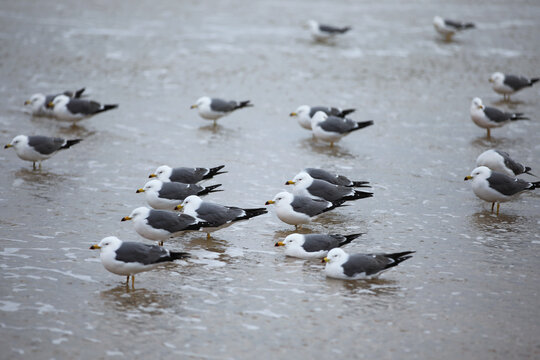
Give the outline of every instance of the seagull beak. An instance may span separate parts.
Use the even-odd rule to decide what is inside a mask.
[[[175,209],[176,210],[180,211],[181,210],[183,209],[183,205],[180,204],[176,206]]]
[[[268,205],[273,204],[276,202],[272,200],[268,200],[270,201],[266,201],[265,205]]]
[[[285,244],[281,241],[275,243],[275,247],[284,246]]]
[[[54,106],[53,102],[49,102],[46,106],[48,108],[54,108]]]
[[[28,105],[32,103],[31,102],[30,100],[26,100],[24,103],[24,105]]]
[[[473,177],[469,175],[465,177],[464,180],[465,181],[473,179]]]
[[[93,250],[100,249],[102,248],[98,245],[96,244],[94,245],[92,245],[89,249]]]
[[[13,145],[11,144],[6,144],[4,147],[4,149],[7,149],[13,147]]]
[[[198,105],[194,104],[195,105],[191,105],[190,109],[193,109],[198,108]]]
[[[133,219],[131,217],[127,216],[124,217],[120,220],[123,221],[127,221]]]
[[[286,182],[285,185],[293,185],[296,183],[294,181],[290,180]]]
[[[147,177],[152,178],[154,178],[158,176],[155,174],[151,174]]]
[[[329,261],[330,260],[326,257],[325,256],[322,260],[323,263],[328,263]]]
[[[490,83],[493,83],[494,81],[491,77],[489,80]]]
[[[479,109],[484,109],[484,106],[483,105],[479,105],[478,108]]]
[[[291,117],[292,117],[299,115],[295,112],[292,112],[288,115]]]
[[[137,188],[136,193],[141,193],[146,191],[142,188],[139,189],[138,190]]]

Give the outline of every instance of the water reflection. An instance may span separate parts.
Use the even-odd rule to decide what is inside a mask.
[[[347,148],[342,146],[337,143],[331,147],[328,143],[320,141],[310,138],[305,138],[299,142],[300,148],[305,149],[309,149],[310,152],[319,154],[326,155],[336,158],[345,159],[354,159],[355,157]]]
[[[382,278],[380,278],[361,280],[343,280],[330,278],[326,278],[327,284],[329,286],[336,289],[340,289],[343,295],[349,295],[388,296],[395,295],[400,292],[401,288],[398,286],[399,282],[395,280]]]
[[[178,298],[182,294],[180,293],[173,294],[169,293],[158,292],[154,290],[148,290],[144,288],[132,288],[125,283],[113,288],[100,292],[100,297],[104,300],[104,304],[111,307],[115,310],[120,312],[133,311],[151,315],[155,315],[162,314],[165,310],[174,306],[178,302]]]

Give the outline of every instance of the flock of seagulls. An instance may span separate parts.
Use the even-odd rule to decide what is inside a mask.
[[[136,232],[145,239],[156,241],[158,245],[150,245],[138,242],[125,242],[113,236],[106,237],[89,249],[100,249],[100,259],[107,270],[115,274],[127,276],[127,284],[134,286],[135,274],[153,269],[162,263],[190,258],[190,253],[169,251],[163,247],[164,241],[181,235],[188,231],[203,231],[210,238],[212,232],[221,230],[238,222],[267,214],[267,208],[245,208],[220,204],[201,198],[220,191],[221,184],[203,185],[199,183],[226,173],[223,165],[210,168],[171,167],[163,164],[150,174],[146,184],[135,193],[145,193],[146,206],[137,207],[120,221],[131,221]],[[318,217],[352,202],[373,197],[368,181],[352,180],[324,169],[305,168],[284,184],[292,186],[292,192],[281,191],[264,205],[274,205],[275,213],[279,220],[298,229]],[[364,234],[308,234],[292,233],[283,240],[275,243],[275,247],[284,247],[284,255],[306,259],[322,259],[327,277],[350,280],[373,278],[411,258],[414,250],[394,253],[348,254],[342,248]],[[501,202],[509,201],[519,194],[540,187],[540,182],[529,182],[515,177],[524,174],[532,176],[531,168],[513,160],[507,152],[491,148],[477,158],[477,166],[464,180],[472,180],[472,191],[481,199],[492,203],[492,213],[496,203],[498,216]],[[347,117],[356,110],[333,107],[301,105],[289,115],[295,117],[302,128],[312,131],[313,137],[332,146],[346,135],[374,124],[374,120],[356,121]],[[51,95],[34,94],[24,103],[31,108],[32,116],[45,116],[75,124],[79,121],[116,108],[118,104],[104,104],[82,98],[85,88]],[[79,143],[83,139],[66,139],[55,137],[18,135],[4,148],[14,148],[17,156],[23,160],[32,162],[34,167],[58,152]],[[470,117],[475,124],[487,130],[487,138],[491,137],[490,130],[518,120],[527,120],[524,114],[507,112],[483,104],[481,98],[475,97],[471,102]],[[200,117],[215,122],[237,110],[254,106],[249,100],[242,101],[226,100],[205,96],[198,99],[190,108],[197,109]],[[503,95],[505,101],[510,101],[510,95],[534,85],[539,79],[494,72],[489,79],[495,92]],[[450,20],[436,16],[433,20],[434,29],[447,41],[452,41],[453,36],[459,32],[475,28],[475,24]],[[315,41],[328,41],[348,32],[352,28],[326,25],[311,20],[306,24]]]

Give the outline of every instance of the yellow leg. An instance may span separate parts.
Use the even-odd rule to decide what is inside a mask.
[[[159,241],[158,244],[159,246],[163,246],[164,242],[163,241]]]
[[[129,283],[130,275],[127,275],[126,284],[126,286],[129,286]]]
[[[132,288],[134,288],[134,279],[135,279],[134,275],[131,275],[132,283]]]
[[[491,129],[487,128],[487,138],[490,139],[490,130]]]
[[[330,144],[330,147],[333,147],[334,145],[334,143],[332,141]]]
[[[497,217],[499,215],[500,203],[497,203],[497,213],[496,211]]]
[[[211,237],[210,233],[207,233],[207,239],[210,239]]]

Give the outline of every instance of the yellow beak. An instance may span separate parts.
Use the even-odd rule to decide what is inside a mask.
[[[275,244],[276,247],[280,246],[284,246],[285,244],[281,241],[277,242]]]
[[[138,190],[137,188],[136,193],[141,193],[146,191],[142,188],[139,189]]]
[[[11,144],[6,144],[4,147],[4,149],[10,148],[14,146]]]
[[[266,202],[265,205],[268,205],[273,204],[276,202],[272,200],[270,200]]]
[[[288,115],[292,117],[299,115],[295,112],[292,112]]]
[[[484,106],[483,105],[479,105],[478,108],[479,109],[484,109]]]
[[[46,106],[48,108],[54,108],[54,106],[53,102],[49,102]]]
[[[28,105],[32,103],[31,102],[30,100],[26,100],[24,103],[24,105]]]
[[[127,221],[133,219],[131,217],[127,216],[124,217],[120,220],[123,221]]]
[[[102,248],[98,245],[96,244],[95,244],[96,245],[93,245],[89,248],[93,250],[100,249]]]
[[[295,182],[291,180],[289,181],[288,181],[284,184],[287,185],[294,185],[295,183]]]
[[[474,178],[473,177],[469,175],[470,176],[466,176],[464,179],[464,181],[470,180]]]
[[[182,210],[183,209],[183,205],[180,204],[176,206],[175,209],[176,210]]]
[[[151,174],[150,173],[149,178],[153,178],[158,176],[155,174]]]
[[[190,109],[198,108],[198,105],[194,104],[195,105],[191,105]]]
[[[328,263],[329,261],[330,260],[326,257],[324,257],[323,260],[323,262]]]

